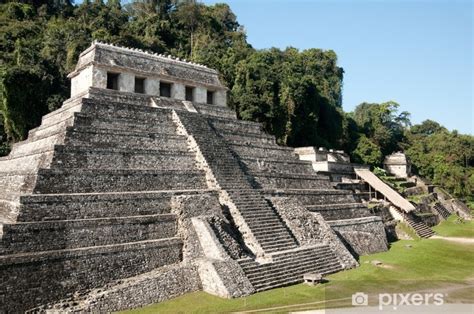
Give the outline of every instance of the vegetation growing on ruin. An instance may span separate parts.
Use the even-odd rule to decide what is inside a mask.
[[[280,143],[292,146],[325,146],[329,148],[343,149],[351,154],[354,161],[379,166],[384,155],[403,149],[413,162],[415,171],[459,197],[472,197],[474,193],[474,137],[449,131],[435,122],[429,121],[410,127],[409,112],[398,112],[398,104],[391,101],[379,104],[362,103],[351,113],[345,113],[342,108],[343,69],[337,66],[337,54],[331,50],[311,49],[300,51],[294,48],[257,50],[247,43],[245,30],[227,4],[207,6],[192,0],[137,0],[122,6],[119,0],[107,0],[84,1],[81,5],[73,5],[70,0],[25,0],[1,2],[0,7],[0,115],[0,156],[8,153],[8,144],[24,139],[29,129],[39,125],[43,114],[58,108],[69,95],[69,82],[66,75],[74,68],[80,52],[87,48],[94,39],[116,44],[172,55],[207,65],[220,71],[223,83],[231,90],[229,103],[242,119],[262,122],[267,131],[275,135]]]

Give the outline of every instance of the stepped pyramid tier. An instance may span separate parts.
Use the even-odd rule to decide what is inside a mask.
[[[202,66],[167,57],[101,43],[94,43],[81,56],[76,70],[72,74],[72,96],[61,108],[43,117],[42,124],[30,132],[27,140],[16,144],[9,156],[0,158],[0,221],[2,228],[0,247],[0,312],[40,311],[46,309],[82,311],[113,311],[141,306],[198,290],[224,297],[237,297],[276,287],[302,282],[304,274],[311,272],[327,274],[358,266],[351,252],[357,254],[387,250],[387,244],[382,222],[368,211],[352,193],[334,188],[328,176],[314,173],[310,162],[298,160],[292,148],[278,146],[273,136],[266,134],[258,123],[237,120],[235,112],[225,106],[226,88],[220,84],[217,72]]]

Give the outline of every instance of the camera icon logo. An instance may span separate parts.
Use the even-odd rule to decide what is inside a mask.
[[[365,293],[361,292],[357,292],[352,295],[352,305],[355,306],[367,306],[368,304],[368,295]]]

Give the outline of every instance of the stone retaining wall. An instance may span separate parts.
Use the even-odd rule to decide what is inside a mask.
[[[126,244],[113,246],[60,251],[42,252],[10,256],[0,256],[0,303],[5,312],[19,312],[69,296],[76,292],[104,285],[112,280],[134,276],[168,264],[178,263],[181,259],[182,241],[176,240],[159,240],[134,244]]]
[[[163,267],[158,269],[120,282],[116,284],[109,284],[107,289],[98,289],[91,292],[81,304],[71,307],[65,307],[66,304],[58,304],[52,308],[59,310],[64,311],[92,312],[99,313],[117,311],[136,308],[150,304],[164,301],[188,293],[201,290],[200,280],[195,266],[172,265]]]
[[[365,255],[388,250],[388,244],[383,223],[380,217],[369,217],[365,218],[361,218],[349,220],[333,221],[329,222],[329,225],[334,229],[341,239],[350,249],[354,253],[358,255]]]
[[[142,216],[93,219],[82,220],[54,221],[32,223],[14,224],[7,224],[3,225],[4,236],[2,240],[4,244],[0,250],[0,254],[10,254],[14,253],[68,249],[73,248],[108,245],[112,244],[125,243],[174,237],[176,233],[176,219],[175,215],[167,214],[162,215]]]

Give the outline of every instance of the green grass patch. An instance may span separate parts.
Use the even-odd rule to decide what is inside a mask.
[[[469,208],[473,211],[474,211],[474,201],[467,201],[466,203]]]
[[[329,282],[313,287],[300,284],[258,293],[247,297],[235,299],[224,299],[201,292],[192,293],[167,301],[127,312],[128,313],[224,313],[262,309],[266,309],[273,313],[283,313],[296,310],[351,306],[351,294],[359,291],[371,294],[382,292],[400,292],[417,291],[427,289],[437,289],[466,284],[466,280],[474,278],[473,268],[474,264],[472,257],[474,253],[474,245],[454,243],[439,239],[430,239],[418,241],[403,240],[393,243],[389,251],[360,257],[360,267],[328,276]],[[473,302],[471,293],[458,293],[455,301]],[[375,260],[381,261],[382,265],[378,266],[371,264]],[[269,309],[275,307],[284,307],[275,309]]]
[[[436,216],[436,215],[432,213],[428,213],[424,212],[425,213],[417,213],[416,215],[420,217],[423,217]]]
[[[406,199],[413,202],[417,204],[421,204],[422,203],[424,198],[429,196],[429,194],[421,194],[419,195],[411,195],[406,197]]]
[[[474,238],[474,220],[468,220],[460,221],[456,215],[451,215],[448,219],[442,222],[438,225],[432,228],[439,235],[449,237],[461,237]]]
[[[379,176],[379,177],[382,181],[388,185],[393,189],[397,191],[398,193],[403,194],[406,189],[406,185],[408,184],[406,180],[402,178],[398,178],[393,176]]]

